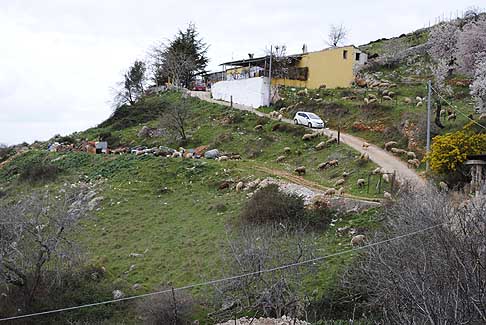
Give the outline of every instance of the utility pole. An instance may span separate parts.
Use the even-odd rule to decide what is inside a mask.
[[[431,90],[432,92],[431,80],[429,80],[427,86],[428,86],[427,107],[427,128],[426,151],[427,155],[429,154],[430,150],[430,140],[431,124],[430,126],[431,120]],[[429,171],[429,162],[427,159],[426,164],[426,171]]]
[[[272,87],[271,82],[272,84],[272,61],[273,51],[273,47],[271,44],[270,53],[269,71],[269,99],[268,106],[270,106],[271,102],[272,94],[271,96]]]

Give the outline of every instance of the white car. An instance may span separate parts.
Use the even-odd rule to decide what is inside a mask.
[[[294,117],[294,124],[297,125],[304,125],[309,127],[310,128],[324,128],[325,124],[322,119],[315,114],[310,112],[297,112]]]

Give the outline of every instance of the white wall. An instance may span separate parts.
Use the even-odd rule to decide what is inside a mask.
[[[268,106],[269,100],[269,82],[267,77],[255,77],[257,78],[242,79],[238,80],[222,81],[216,83],[212,85],[211,90],[212,97],[215,99],[230,102],[232,97],[233,103],[241,104],[255,108],[263,106]]]

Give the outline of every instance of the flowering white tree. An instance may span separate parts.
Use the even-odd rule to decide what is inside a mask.
[[[486,18],[483,18],[476,21],[472,21],[464,26],[459,38],[457,55],[461,71],[469,75],[474,75],[474,72],[479,53],[486,52]]]
[[[442,64],[446,64],[450,69],[447,73],[451,73],[456,63],[456,55],[458,39],[459,39],[460,30],[455,22],[446,22],[437,25],[430,31],[428,43],[429,43],[429,54],[434,61],[437,62],[442,61]]]
[[[434,85],[436,89],[440,92],[444,94],[450,95],[453,91],[451,87],[450,86],[446,84],[446,79],[450,72],[451,72],[451,68],[448,63],[447,59],[443,59],[438,61],[436,65],[432,67],[432,71],[434,79]]]
[[[482,114],[486,113],[486,51],[479,56],[480,57],[476,62],[476,67],[474,75],[474,80],[470,87],[471,91],[471,94],[474,98],[476,102],[476,106],[480,113]]]

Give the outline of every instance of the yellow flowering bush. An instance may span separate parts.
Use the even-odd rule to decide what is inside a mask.
[[[478,133],[473,133],[462,131],[451,133],[434,137],[433,140],[430,154],[425,158],[430,161],[430,166],[433,171],[439,173],[446,173],[456,171],[458,167],[466,161],[467,155],[480,154],[486,154],[486,134]]]

